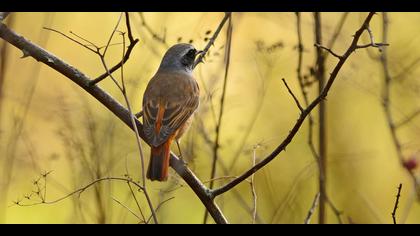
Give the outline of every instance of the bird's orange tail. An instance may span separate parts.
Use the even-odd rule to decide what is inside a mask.
[[[172,141],[172,137],[166,141],[166,142],[161,145],[157,147],[151,147],[151,155],[149,164],[147,172],[147,178],[153,181],[155,180],[162,181],[166,181],[168,177],[168,173],[170,156],[170,146]]]

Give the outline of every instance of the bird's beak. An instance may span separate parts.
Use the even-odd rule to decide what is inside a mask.
[[[195,56],[199,55],[205,52],[202,50],[200,50],[196,52]]]

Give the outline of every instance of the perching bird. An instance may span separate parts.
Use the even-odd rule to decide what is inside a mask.
[[[151,180],[166,181],[168,177],[169,162],[170,156],[170,148],[171,144],[174,139],[178,140],[188,128],[192,120],[192,116],[199,104],[199,87],[192,74],[195,58],[203,51],[197,51],[192,45],[181,43],[173,46],[166,52],[156,73],[150,81],[145,91],[143,99],[143,130],[146,138],[151,147],[151,155],[146,177]]]

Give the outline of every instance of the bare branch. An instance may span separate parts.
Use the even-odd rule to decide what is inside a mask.
[[[355,49],[359,49],[363,48],[374,47],[380,48],[385,46],[389,46],[389,44],[387,43],[368,43],[370,44],[358,45],[357,45]]]
[[[298,100],[294,94],[289,87],[285,79],[283,77],[282,80],[287,89],[289,93],[293,98],[296,104],[300,111],[301,112],[303,112],[304,109],[303,109]]]
[[[159,203],[155,210],[157,212],[161,207],[162,206],[167,202],[175,198],[176,197],[171,197]],[[152,217],[152,215],[151,215],[146,222],[146,223],[150,222],[150,221]]]
[[[98,53],[98,51],[91,48],[84,44],[83,44],[80,42],[61,32],[57,30],[47,27],[43,27],[43,29],[51,31],[57,33],[70,40],[76,43],[92,52],[96,54]],[[76,36],[80,38],[80,37],[76,35]],[[93,43],[92,45],[94,46]]]
[[[251,191],[253,198],[253,209],[252,220],[252,224],[255,224],[257,213],[257,196],[255,188],[254,178],[255,174],[252,174],[251,177],[250,183]],[[255,145],[253,149],[253,155],[252,162],[252,166],[255,166],[256,160],[256,151],[259,145]]]
[[[103,57],[105,57],[107,51],[114,35],[117,30],[118,27],[122,18],[122,15],[124,14],[121,13],[113,30],[109,38],[103,53],[102,54]]]
[[[341,216],[343,213],[342,211],[337,208],[331,200],[327,194],[326,199],[328,204],[333,211],[333,212],[335,215],[337,219],[339,224],[343,224],[341,217]]]
[[[340,59],[343,57],[333,52],[331,49],[316,43],[314,45],[315,47],[323,49],[327,51],[332,55],[337,58]]]
[[[394,208],[391,214],[392,215],[393,223],[396,224],[397,224],[396,219],[396,212],[398,207],[399,201],[401,195],[402,183],[400,183],[398,189],[394,206]]]
[[[318,167],[318,184],[320,195],[319,210],[318,219],[319,224],[324,224],[326,221],[326,203],[325,205],[327,194],[326,188],[327,178],[327,161],[328,157],[327,148],[328,148],[327,144],[327,105],[325,101],[321,101],[319,105],[318,112],[318,157],[317,161]],[[326,82],[325,62],[326,62],[325,54],[323,53],[322,48],[317,47],[315,57],[315,64],[313,68],[315,68],[314,74],[314,78],[318,81],[318,94],[321,94]],[[322,28],[321,13],[316,11],[313,15],[314,19],[314,32],[315,44],[322,45]]]
[[[40,202],[29,204],[19,204],[19,206],[32,206],[44,204],[54,204],[58,202],[62,201],[74,195],[78,194],[79,197],[85,190],[86,190],[91,187],[100,182],[113,180],[114,181],[121,181],[128,182],[143,190],[143,187],[131,179],[119,177],[103,177],[105,178],[101,178],[97,179],[82,187],[77,189],[70,193],[64,196],[52,201],[48,201],[44,200]]]
[[[344,12],[334,31],[334,33],[329,42],[327,47],[329,48],[333,48],[334,45],[337,40],[340,33],[343,27],[349,13],[350,12]]]
[[[419,114],[420,116],[420,109],[419,109],[415,111],[410,115],[408,116],[404,119],[396,124],[395,123],[395,128],[398,128],[408,123],[418,116]]]
[[[304,224],[309,224],[312,216],[314,212],[317,207],[319,201],[320,195],[319,191],[317,194],[316,194],[310,209],[308,212],[307,216],[304,221]]]
[[[143,222],[143,220],[133,211],[127,206],[114,197],[111,197],[112,199],[113,200],[124,208],[126,209],[133,215],[141,222]]]
[[[130,190],[130,192],[134,199],[136,203],[138,209],[141,215],[142,219],[145,222],[146,221],[142,210],[140,206],[136,196],[133,189],[132,188],[130,183],[128,181],[127,184]]]
[[[193,68],[195,68],[199,63],[203,62],[203,60],[211,46],[213,46],[215,41],[224,25],[229,18],[231,17],[231,13],[230,12],[226,12],[224,17],[220,23],[218,27],[214,32],[212,37],[209,39],[208,43],[196,60],[195,60]]]

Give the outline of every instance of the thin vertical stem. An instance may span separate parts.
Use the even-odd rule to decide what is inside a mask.
[[[319,190],[320,194],[319,211],[319,223],[323,225],[326,221],[325,202],[326,204],[326,171],[327,155],[326,116],[326,104],[325,100],[322,100],[319,105],[319,134],[318,132],[319,138]],[[325,78],[325,56],[321,48],[317,47],[316,54],[316,69],[315,76],[318,81],[319,89],[319,94],[321,94],[323,90],[326,81]],[[315,40],[317,44],[322,45],[322,31],[321,14],[318,12],[314,13],[315,29]]]
[[[229,17],[226,40],[225,55],[225,71],[223,85],[222,94],[220,100],[220,109],[218,119],[215,130],[216,136],[213,148],[213,159],[211,172],[210,183],[209,188],[212,189],[214,185],[214,181],[213,180],[215,176],[216,172],[216,166],[218,158],[218,153],[220,146],[220,130],[222,123],[222,119],[224,110],[226,90],[227,86],[227,80],[229,71],[230,63],[231,46],[232,34],[232,26],[231,17]],[[206,223],[208,216],[208,211],[206,210],[203,222]]]

